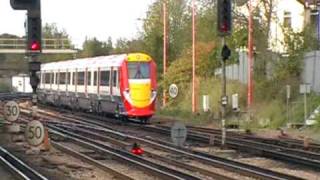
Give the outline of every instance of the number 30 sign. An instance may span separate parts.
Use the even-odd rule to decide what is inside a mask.
[[[30,122],[29,122],[25,130],[25,137],[28,143],[33,146],[37,146],[41,144],[43,142],[44,138],[44,128],[43,124],[39,121],[34,120]]]
[[[6,120],[10,122],[13,122],[17,120],[19,116],[20,112],[19,105],[14,101],[10,101],[6,103],[4,107],[4,115]]]

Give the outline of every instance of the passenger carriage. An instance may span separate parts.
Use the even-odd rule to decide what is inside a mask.
[[[151,117],[155,111],[155,101],[157,92],[156,75],[156,64],[149,55],[139,53],[105,56],[90,58],[86,58],[67,61],[47,63],[41,66],[41,74],[39,92],[39,100],[43,102],[58,106],[62,106],[77,110],[82,110],[89,111],[101,114],[113,114],[119,117],[137,118],[144,121]]]

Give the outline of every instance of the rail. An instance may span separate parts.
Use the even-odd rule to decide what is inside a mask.
[[[29,180],[47,180],[47,178],[42,175],[35,170],[30,167],[23,162],[12,154],[2,147],[0,147],[0,163],[5,166],[8,170],[12,172],[13,175],[20,179]]]

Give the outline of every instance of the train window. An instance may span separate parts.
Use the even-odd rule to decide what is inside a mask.
[[[89,70],[87,73],[86,82],[87,80],[87,85],[90,86],[91,84],[91,73]]]
[[[76,72],[73,72],[72,82],[74,86],[75,84],[76,86]]]
[[[98,72],[96,71],[94,71],[94,86],[97,86],[98,76]]]
[[[110,84],[110,71],[101,71],[101,86],[109,86]]]
[[[129,79],[145,79],[150,78],[150,65],[149,63],[141,62],[130,62],[128,63]]]
[[[117,71],[113,71],[113,76],[112,77],[113,81],[112,84],[113,82],[113,87],[117,87]]]
[[[59,84],[63,85],[66,84],[66,73],[59,73]]]
[[[80,85],[84,85],[84,72],[78,72],[77,84]]]
[[[45,75],[44,80],[45,85],[46,84],[50,84],[51,74],[52,73],[44,73],[44,77]]]

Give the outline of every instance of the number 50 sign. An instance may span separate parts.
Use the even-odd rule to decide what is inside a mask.
[[[37,146],[41,144],[43,142],[44,138],[44,127],[40,121],[32,120],[34,121],[29,122],[25,130],[25,137],[28,143],[33,146]]]

